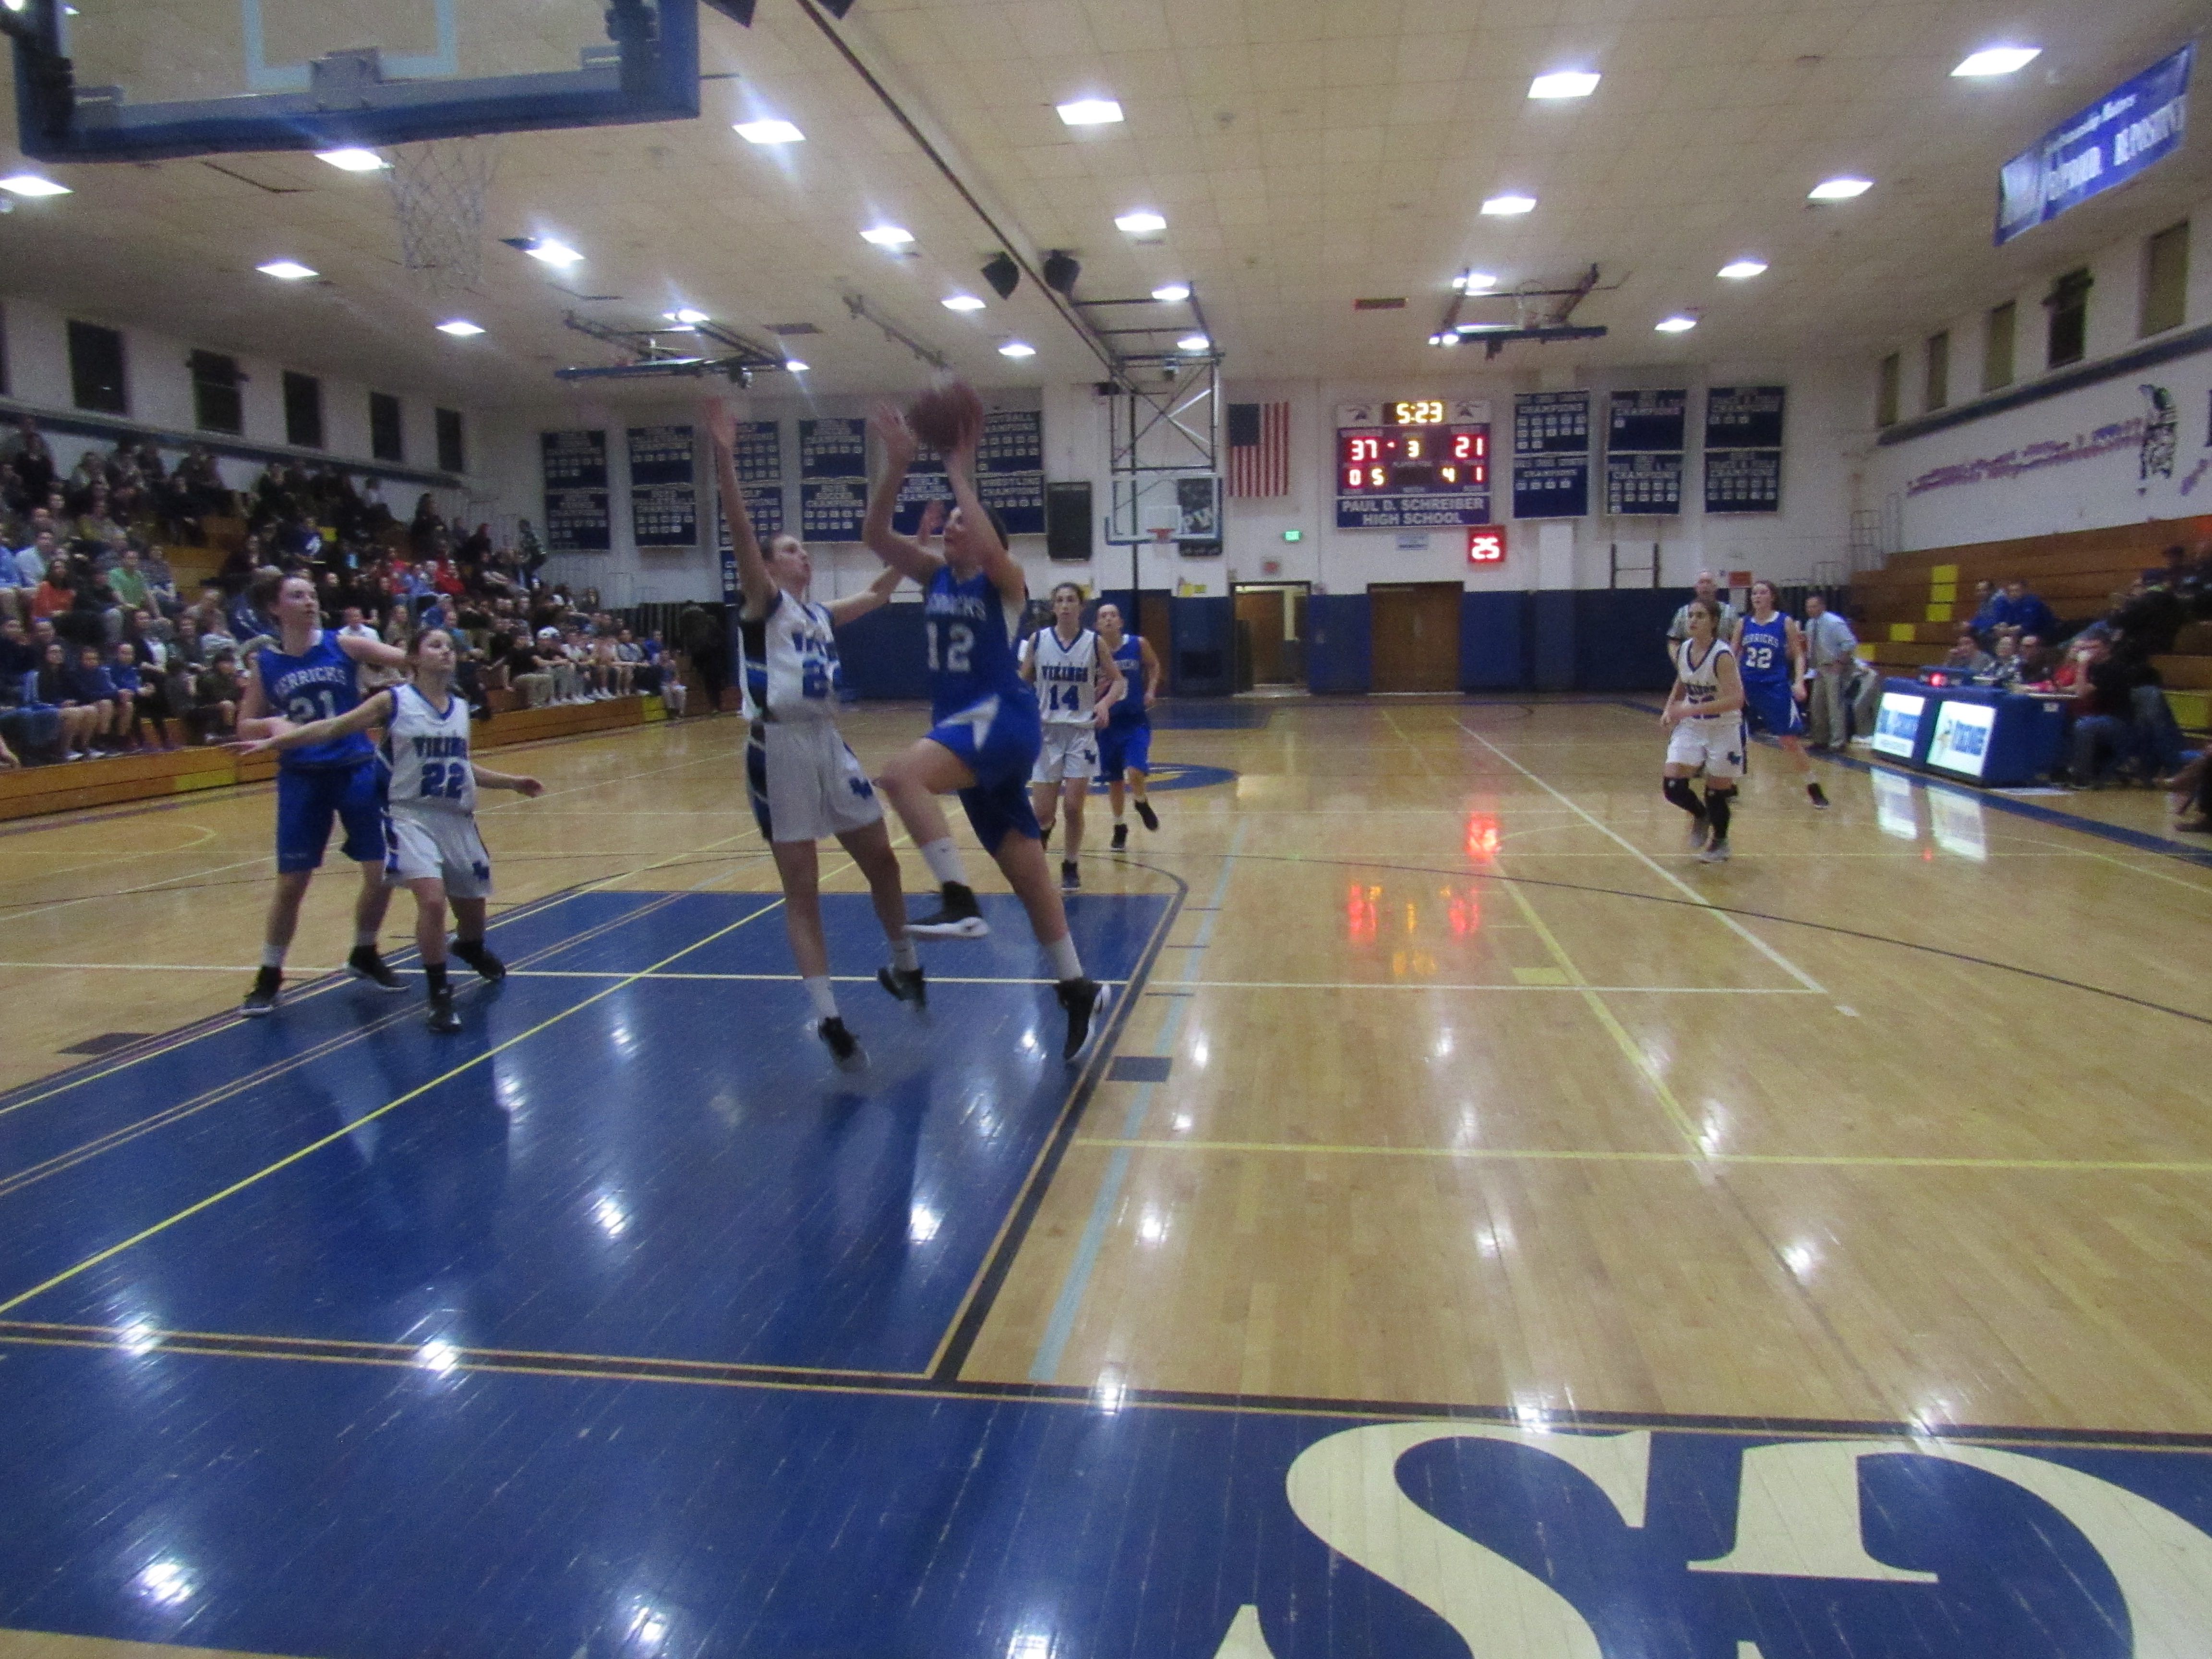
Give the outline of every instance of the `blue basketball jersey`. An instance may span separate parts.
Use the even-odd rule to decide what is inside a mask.
[[[295,657],[282,653],[276,641],[262,648],[254,661],[270,712],[297,726],[349,714],[361,701],[355,661],[338,647],[333,632],[320,629],[306,652]],[[350,766],[372,759],[376,752],[366,733],[356,733],[333,741],[278,752],[280,766],[307,769]]]
[[[1135,635],[1126,635],[1121,645],[1113,651],[1113,658],[1125,677],[1124,694],[1109,707],[1109,727],[1127,728],[1149,725],[1149,714],[1143,701],[1146,684],[1140,639]]]
[[[1009,705],[1026,705],[1036,720],[1035,692],[1021,676],[1015,643],[1023,605],[1006,602],[986,573],[959,580],[948,566],[938,569],[928,586],[925,601],[926,645],[932,685],[933,720],[939,722],[994,695]]]
[[[1747,684],[1787,685],[1792,671],[1788,640],[1789,617],[1778,611],[1764,624],[1747,613],[1741,619],[1741,640],[1738,655],[1741,677]]]

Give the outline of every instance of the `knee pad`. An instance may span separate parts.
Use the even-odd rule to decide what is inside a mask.
[[[1662,781],[1662,793],[1667,799],[1693,816],[1705,816],[1706,806],[1699,801],[1687,778],[1667,778]]]

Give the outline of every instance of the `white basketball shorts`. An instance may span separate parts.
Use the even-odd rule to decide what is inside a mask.
[[[758,721],[751,729],[747,752],[748,784],[755,815],[764,838],[771,842],[811,841],[855,831],[881,821],[883,811],[870,780],[831,720]]]
[[[424,878],[441,878],[449,898],[483,899],[492,896],[493,886],[489,857],[471,813],[437,809],[416,808],[404,803],[394,803],[387,809],[386,879],[392,885]]]
[[[1091,724],[1048,723],[1043,726],[1042,741],[1030,781],[1038,783],[1079,781],[1086,785],[1098,770],[1097,730]]]
[[[1744,740],[1742,722],[1733,714],[1719,717],[1686,719],[1674,726],[1669,738],[1666,757],[1667,763],[1703,769],[1708,779],[1732,780],[1742,775],[1744,769]]]

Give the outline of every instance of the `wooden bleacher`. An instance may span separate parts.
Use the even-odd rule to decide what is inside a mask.
[[[240,757],[224,747],[205,746],[129,755],[99,760],[29,767],[0,774],[0,821],[163,799],[208,788],[265,781],[273,777],[276,765],[270,757]],[[657,723],[668,718],[658,696],[632,696],[594,703],[501,712],[475,727],[471,745],[477,752],[544,740]]]
[[[2114,595],[2161,563],[2165,549],[2179,544],[2195,552],[2212,539],[2212,514],[1962,545],[1893,556],[1881,568],[1852,579],[1850,612],[1869,659],[1887,671],[1909,674],[1942,658],[1974,611],[1976,583],[2022,580],[2068,624],[2084,624],[2111,609]],[[2192,731],[2212,726],[2212,624],[2193,623],[2182,629],[2173,654],[2155,659],[2178,719]]]

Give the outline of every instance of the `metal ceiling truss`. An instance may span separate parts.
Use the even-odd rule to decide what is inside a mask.
[[[1507,343],[1520,342],[1549,343],[1605,337],[1608,331],[1603,325],[1577,325],[1569,321],[1575,309],[1591,292],[1616,290],[1620,283],[1599,289],[1600,268],[1593,263],[1569,287],[1547,288],[1528,285],[1494,292],[1467,289],[1472,272],[1462,274],[1437,331],[1430,337],[1430,344],[1449,348],[1479,340],[1484,344],[1486,360],[1495,360]],[[1509,301],[1515,307],[1516,321],[1461,321],[1461,313],[1466,304]]]
[[[749,386],[755,374],[766,370],[783,371],[787,354],[719,323],[708,321],[689,325],[671,325],[656,328],[627,329],[604,324],[571,312],[563,316],[564,326],[610,345],[629,356],[628,362],[597,367],[568,367],[553,371],[564,381],[665,377],[696,378],[720,374],[741,386]],[[710,345],[723,349],[711,355],[702,348]]]

